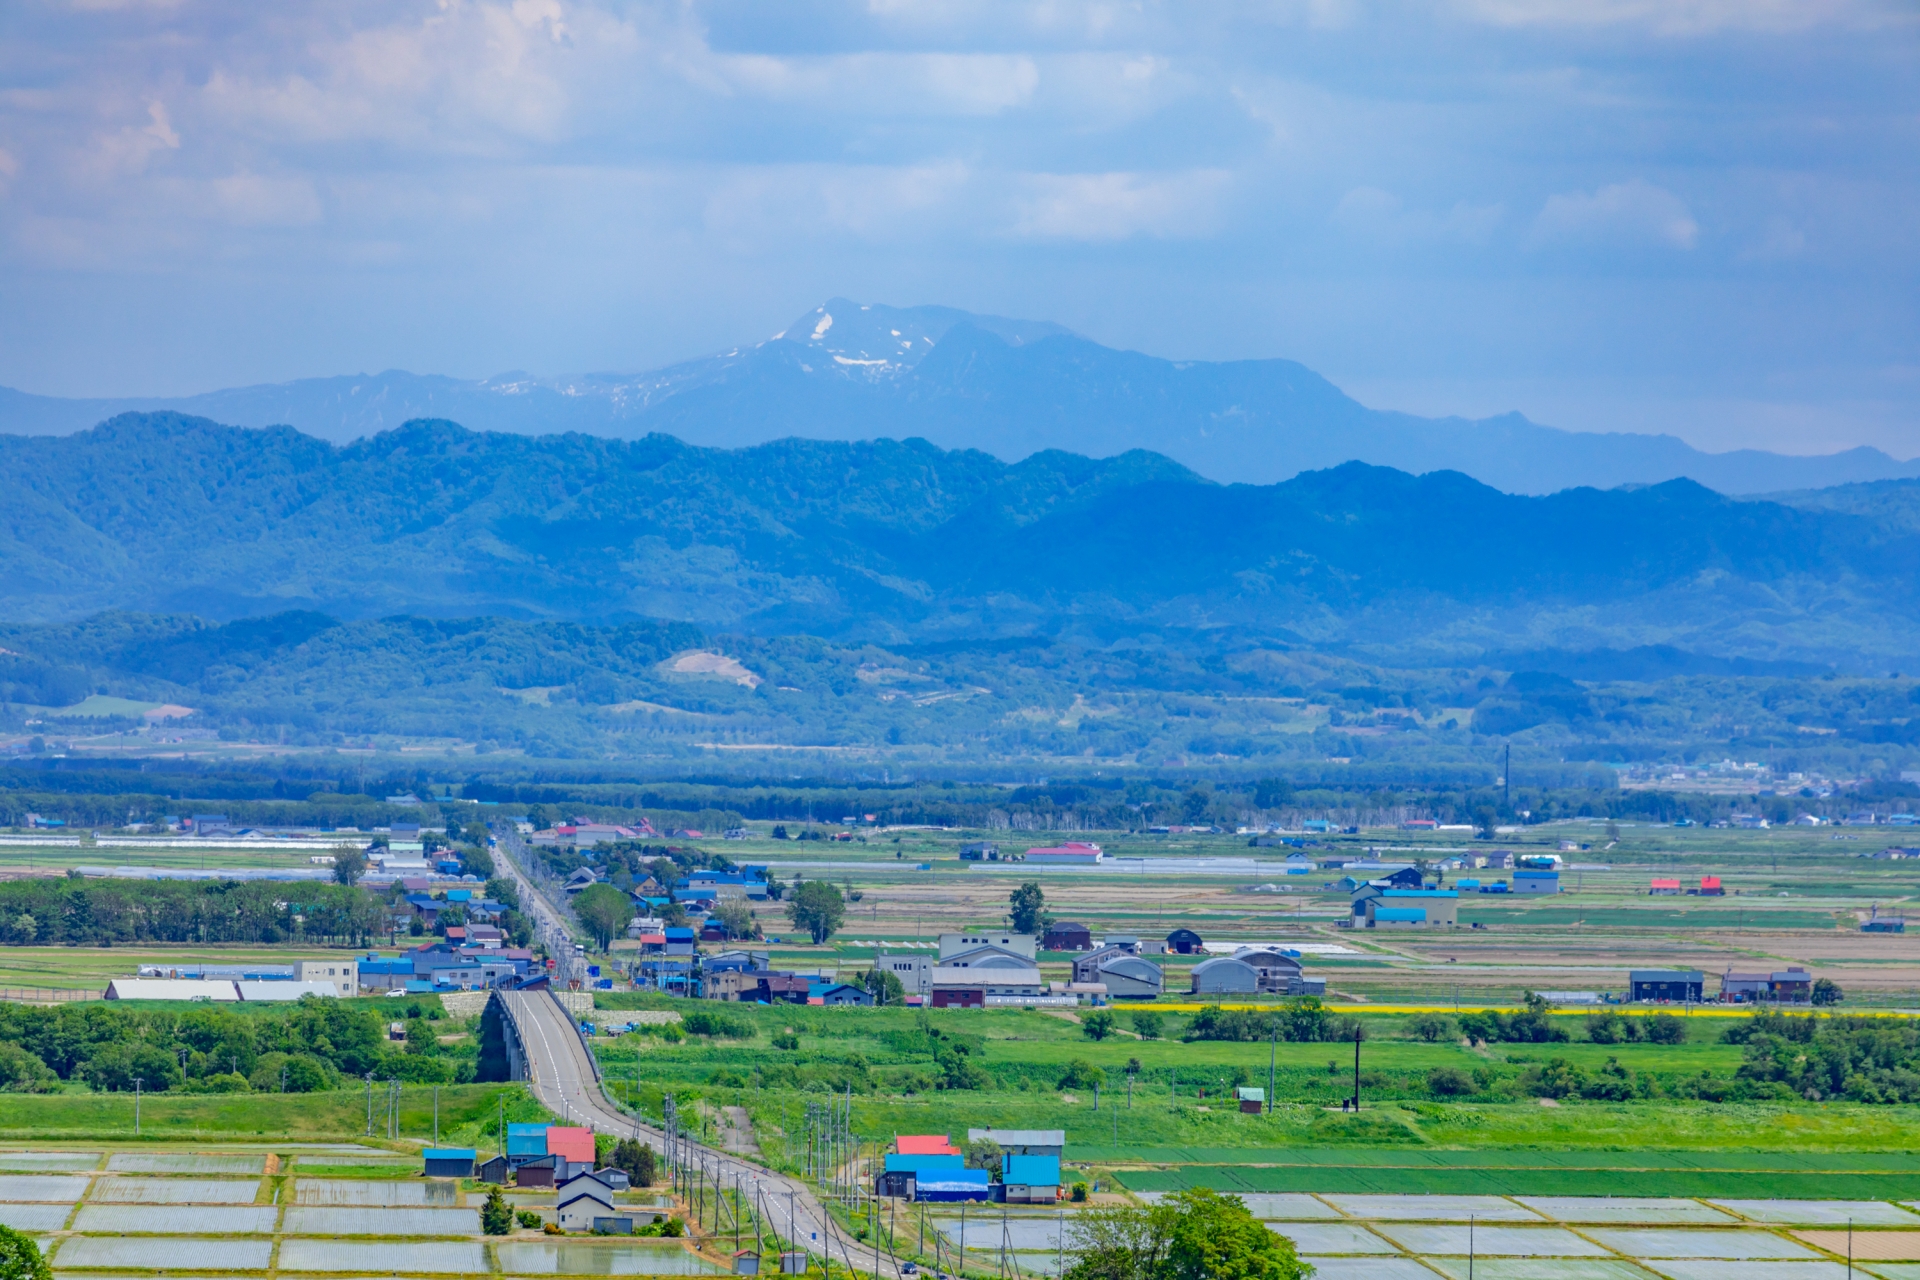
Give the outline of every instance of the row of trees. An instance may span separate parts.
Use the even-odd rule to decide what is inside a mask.
[[[363,946],[390,931],[392,911],[386,900],[353,887],[332,884],[213,881],[145,881],[84,878],[74,871],[63,878],[36,877],[0,882],[0,939],[10,944],[107,945],[148,942],[207,943],[255,943],[306,942],[327,945]]]
[[[95,1003],[43,1007],[0,1004],[0,1088],[16,1092],[47,1091],[63,1081],[81,1081],[97,1091],[131,1091],[137,1078],[149,1092],[307,1092],[332,1088],[367,1075],[416,1083],[446,1083],[476,1078],[473,1045],[442,1046],[436,1033],[445,1026],[436,1009],[408,1008],[408,1034],[403,1046],[389,1040],[382,1012],[364,1002],[307,997],[292,1005],[248,1012],[203,1006],[154,1010]]]

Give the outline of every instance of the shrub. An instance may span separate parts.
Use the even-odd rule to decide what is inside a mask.
[[[1074,1059],[1069,1061],[1056,1086],[1062,1090],[1078,1088],[1092,1088],[1103,1084],[1105,1079],[1104,1072],[1098,1067],[1083,1059]]]
[[[1136,1010],[1131,1015],[1130,1022],[1135,1033],[1145,1040],[1157,1040],[1163,1035],[1164,1021],[1162,1015],[1150,1010]]]
[[[1423,1013],[1408,1020],[1407,1029],[1414,1037],[1429,1043],[1454,1040],[1458,1035],[1458,1027],[1450,1017],[1435,1013]]]
[[[1441,1067],[1433,1070],[1428,1074],[1427,1083],[1428,1090],[1437,1096],[1448,1097],[1461,1096],[1475,1092],[1475,1083],[1464,1071],[1453,1067]]]
[[[800,1046],[799,1037],[795,1033],[788,1031],[783,1031],[771,1037],[771,1044],[776,1049],[788,1051],[798,1050]]]
[[[1070,1194],[1071,1200],[1076,1203],[1085,1203],[1089,1198],[1090,1190],[1088,1184],[1084,1181],[1077,1181],[1072,1184]]]
[[[539,1212],[530,1210],[521,1210],[515,1215],[520,1228],[533,1229],[541,1227],[544,1221],[542,1216]]]
[[[1102,1041],[1112,1035],[1116,1021],[1112,1012],[1100,1010],[1085,1015],[1081,1020],[1081,1030],[1083,1035],[1095,1041]]]
[[[757,1029],[750,1019],[702,1009],[684,1013],[680,1025],[687,1034],[738,1039],[750,1039],[756,1035]]]
[[[1652,1016],[1647,1022],[1645,1030],[1647,1039],[1652,1043],[1668,1045],[1685,1043],[1688,1038],[1687,1027],[1684,1020],[1672,1014],[1659,1013]]]
[[[542,1229],[545,1234],[552,1235],[560,1235],[565,1234],[563,1230],[556,1222],[544,1222]]]

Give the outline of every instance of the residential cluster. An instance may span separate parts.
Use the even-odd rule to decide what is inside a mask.
[[[1024,1204],[1053,1204],[1063,1197],[1060,1173],[1065,1130],[968,1129],[968,1148],[976,1153],[976,1167],[967,1165],[967,1156],[944,1134],[898,1136],[873,1181],[876,1196],[931,1202],[982,1202]]]
[[[615,1203],[614,1193],[631,1189],[629,1175],[619,1168],[597,1167],[594,1133],[586,1127],[514,1123],[507,1124],[501,1153],[481,1162],[475,1148],[427,1148],[423,1153],[425,1177],[476,1178],[484,1182],[554,1190],[552,1221],[560,1231],[602,1234],[632,1234],[637,1226],[661,1221],[669,1210]]]

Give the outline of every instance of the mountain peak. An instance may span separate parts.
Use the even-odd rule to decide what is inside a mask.
[[[951,329],[964,324],[990,333],[1017,347],[1046,337],[1075,336],[1071,330],[1054,323],[975,314],[956,308],[937,306],[893,307],[882,304],[862,304],[836,296],[797,319],[773,339],[800,344],[847,368],[878,372],[915,366]]]

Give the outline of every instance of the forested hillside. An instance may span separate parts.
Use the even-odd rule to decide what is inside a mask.
[[[815,635],[896,645],[1048,636],[1100,647],[1180,631],[1231,646],[1252,639],[1342,647],[1377,660],[1465,662],[1490,649],[1672,646],[1713,655],[1882,669],[1907,664],[1920,536],[1865,513],[1726,499],[1689,482],[1519,498],[1445,471],[1419,477],[1353,463],[1272,486],[1214,486],[1159,455],[1138,452],[1103,461],[1048,452],[1014,465],[917,441],[855,444],[791,440],[736,451],[694,448],[658,435],[636,441],[473,434],[449,423],[421,422],[339,449],[287,430],[242,430],[170,415],[128,415],[71,438],[0,437],[0,580],[15,620],[72,618],[110,607],[232,617],[305,609],[350,619],[396,614],[689,622],[715,632]]]

